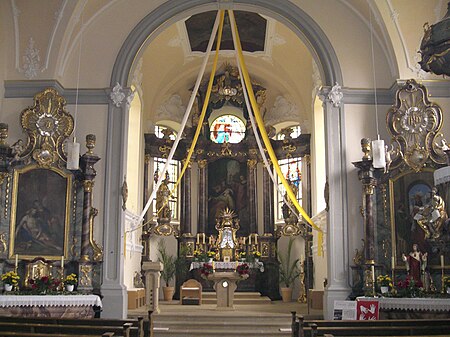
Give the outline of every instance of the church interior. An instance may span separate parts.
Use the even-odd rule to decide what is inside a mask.
[[[237,315],[242,302],[277,304],[305,314],[313,310],[321,319],[332,320],[343,314],[340,306],[376,298],[380,318],[423,318],[394,315],[393,310],[420,311],[435,310],[433,318],[450,318],[450,291],[450,115],[449,4],[441,0],[300,0],[280,1],[258,0],[80,0],[0,1],[0,161],[0,272],[5,289],[2,298],[56,294],[61,298],[73,292],[95,297],[95,315],[112,319],[125,319],[138,311],[152,311],[155,318],[167,308],[194,312],[203,306]],[[0,302],[0,317],[12,311]],[[284,335],[294,336],[294,323]],[[404,299],[401,308],[390,302]],[[162,330],[154,336],[171,336]]]

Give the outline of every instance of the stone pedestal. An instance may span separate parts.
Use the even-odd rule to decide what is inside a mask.
[[[216,310],[234,310],[233,301],[234,303],[234,293],[237,287],[237,281],[242,280],[248,277],[248,275],[241,276],[236,272],[214,272],[208,276],[208,279],[214,281],[214,289],[216,292],[217,302],[217,306]]]
[[[145,277],[145,282],[146,300],[147,310],[152,311],[155,313],[159,313],[159,300],[158,295],[159,297],[160,277],[160,273],[163,269],[163,265],[159,262],[143,262],[142,267]]]

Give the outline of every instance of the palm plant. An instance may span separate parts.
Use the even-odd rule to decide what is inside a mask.
[[[158,261],[162,263],[163,265],[163,269],[161,272],[161,277],[164,281],[166,285],[166,287],[170,287],[169,286],[170,281],[174,278],[176,270],[176,260],[177,260],[175,256],[169,254],[167,251],[165,243],[163,239],[162,239],[158,241],[158,248],[157,246],[158,254]]]
[[[294,240],[290,238],[286,255],[281,254],[279,250],[277,254],[279,263],[279,268],[280,282],[289,288],[294,281],[300,274],[299,262],[298,258],[292,261],[291,252],[292,254],[292,248]]]

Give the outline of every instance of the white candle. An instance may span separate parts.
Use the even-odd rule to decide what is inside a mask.
[[[18,254],[16,254],[15,257],[15,267],[17,270],[18,266]]]
[[[197,234],[197,244],[200,244],[200,234]]]
[[[371,265],[371,268],[373,280],[375,283],[375,269],[374,265]]]
[[[251,238],[251,235],[249,235],[248,239],[249,239],[248,243],[250,246],[252,242]]]
[[[393,270],[395,263],[395,259],[393,255],[391,258],[391,267]]]
[[[205,234],[203,232],[202,236],[203,234],[203,244],[205,244]]]
[[[64,268],[64,256],[65,255],[61,256],[61,268]]]
[[[440,258],[441,263],[441,267],[444,268],[445,264],[444,259],[444,255],[441,255]]]
[[[257,238],[258,236],[258,234],[255,234],[255,244],[258,244]]]

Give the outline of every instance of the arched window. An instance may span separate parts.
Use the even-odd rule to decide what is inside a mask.
[[[239,143],[244,139],[245,135],[246,128],[244,122],[239,118],[233,115],[222,115],[217,118],[211,123],[210,130],[210,138],[213,142],[221,144],[224,143]]]
[[[302,158],[298,157],[296,158],[291,158],[287,159],[279,160],[279,165],[284,177],[295,185],[297,186],[297,190],[296,197],[298,202],[302,207]],[[275,212],[276,222],[279,223],[284,221],[283,215],[282,208],[284,201],[285,189],[277,175],[277,181],[278,187],[281,192],[280,194],[276,188],[275,190]]]

